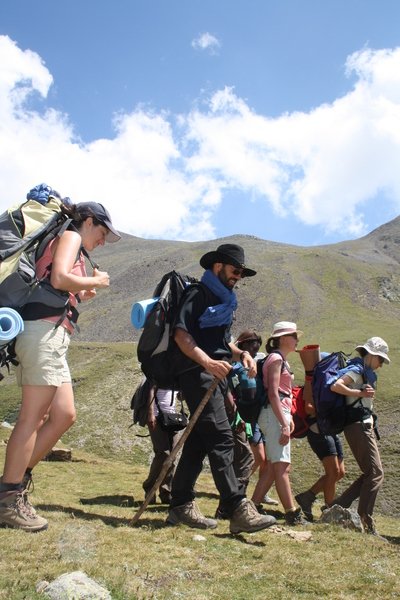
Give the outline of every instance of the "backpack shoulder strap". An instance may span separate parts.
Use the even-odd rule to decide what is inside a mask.
[[[270,355],[276,353],[274,354],[278,354],[281,358],[282,360],[281,369],[281,374],[285,368],[289,371],[287,364],[287,363],[281,352],[277,349],[275,350],[273,350],[264,360]]]

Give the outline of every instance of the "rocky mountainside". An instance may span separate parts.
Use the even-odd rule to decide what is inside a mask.
[[[312,338],[321,337],[329,329],[332,339],[332,328],[338,333],[338,339],[345,339],[345,333],[349,326],[365,331],[362,336],[369,335],[374,325],[379,323],[380,331],[391,331],[394,322],[398,322],[400,315],[400,216],[362,238],[332,245],[305,247],[275,243],[251,236],[236,236],[204,242],[190,242],[147,240],[127,235],[117,244],[108,245],[94,253],[102,268],[111,274],[112,285],[109,290],[100,290],[95,300],[81,306],[80,332],[76,339],[83,341],[136,341],[140,334],[132,326],[129,318],[133,302],[151,297],[154,289],[163,274],[173,269],[200,278],[202,271],[198,259],[206,252],[225,242],[238,243],[244,247],[248,265],[257,270],[257,277],[242,280],[237,287],[239,306],[233,333],[237,333],[244,327],[255,327],[263,336],[269,332],[274,321],[282,319],[295,320]]]

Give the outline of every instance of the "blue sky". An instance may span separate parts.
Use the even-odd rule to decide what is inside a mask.
[[[0,209],[23,199],[29,188],[43,180],[76,201],[97,200],[107,205],[119,229],[138,236],[189,240],[212,239],[237,233],[250,234],[269,240],[305,245],[328,243],[359,237],[398,215],[400,203],[400,3],[395,0],[211,0],[69,0],[68,4],[51,0],[1,0],[0,13]]]

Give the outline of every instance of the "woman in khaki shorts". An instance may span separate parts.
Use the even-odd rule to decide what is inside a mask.
[[[36,272],[39,279],[48,277],[52,288],[69,292],[68,310],[60,317],[42,303],[28,304],[24,315],[24,332],[19,335],[16,342],[16,355],[20,364],[17,368],[17,380],[22,389],[22,401],[19,416],[8,443],[3,474],[0,484],[0,524],[28,531],[38,531],[47,528],[47,521],[38,515],[29,502],[27,492],[33,467],[47,454],[64,433],[74,423],[76,416],[71,378],[66,358],[70,339],[77,316],[76,306],[79,300],[89,300],[95,296],[97,288],[109,287],[109,274],[94,268],[92,276],[87,276],[82,248],[89,251],[108,242],[116,242],[121,238],[112,225],[110,215],[102,205],[94,202],[86,202],[65,207],[73,220],[70,228],[49,242],[42,257],[36,262]]]

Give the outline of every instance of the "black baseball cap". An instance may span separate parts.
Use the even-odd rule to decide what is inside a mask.
[[[106,242],[113,243],[119,241],[121,238],[120,234],[114,228],[111,221],[111,217],[109,213],[102,204],[94,202],[83,202],[76,205],[77,210],[81,216],[91,216],[96,218],[103,225],[109,230],[106,236]]]

